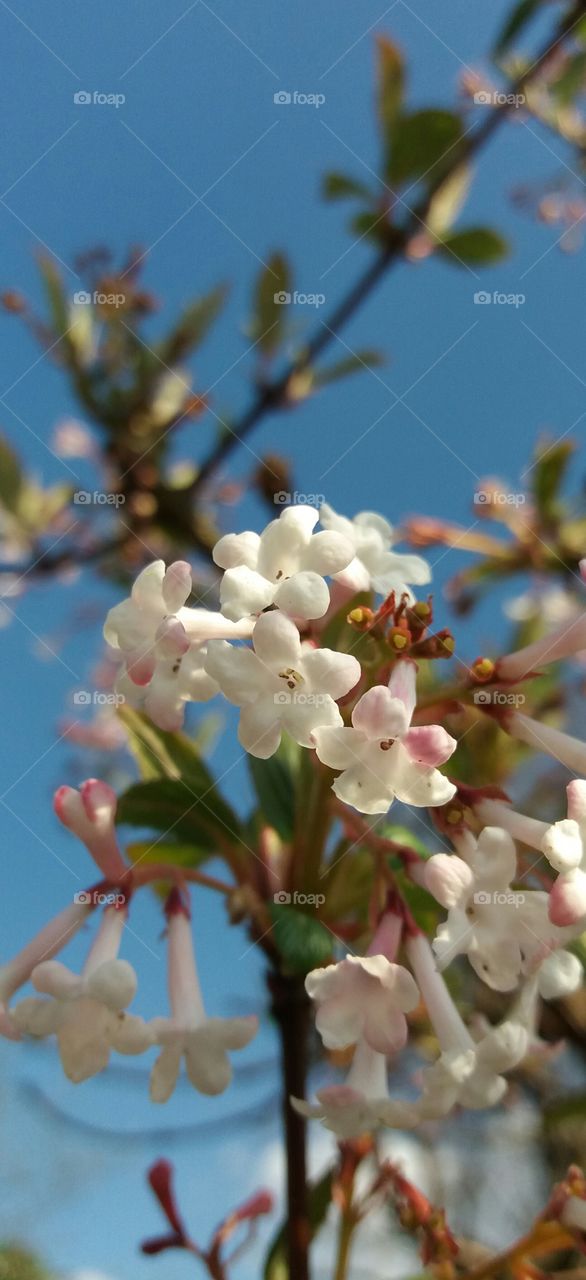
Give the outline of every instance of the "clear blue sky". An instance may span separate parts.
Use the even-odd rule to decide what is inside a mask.
[[[4,249],[1,283],[40,299],[34,253],[44,245],[61,260],[72,292],[81,286],[71,267],[76,253],[100,242],[122,257],[132,243],[152,247],[145,281],[165,302],[153,334],[189,300],[221,279],[233,283],[227,314],[193,366],[199,390],[212,385],[219,413],[247,403],[244,321],[254,276],[272,249],[289,250],[299,291],[327,295],[324,309],[297,308],[299,332],[322,319],[368,260],[368,249],[348,236],[346,207],[320,203],[318,178],[326,170],[345,170],[367,181],[378,160],[372,109],[374,34],[384,30],[403,47],[410,62],[409,97],[414,104],[452,103],[463,67],[486,67],[484,56],[507,5],[475,6],[452,0],[431,14],[424,0],[381,0],[240,4],[235,0],[168,0],[164,8],[150,0],[75,6],[60,0],[0,0],[0,30],[3,46],[0,223]],[[476,275],[438,261],[397,269],[330,352],[334,359],[358,347],[379,346],[390,358],[385,368],[344,383],[285,418],[267,420],[251,442],[256,452],[279,447],[293,458],[298,490],[319,494],[348,515],[367,506],[395,520],[419,510],[471,524],[473,484],[485,473],[502,474],[515,488],[540,430],[563,436],[583,413],[583,261],[552,247],[558,233],[511,209],[509,190],[524,178],[535,183],[572,161],[559,142],[518,119],[499,135],[484,157],[466,214],[467,223],[490,222],[512,238],[510,261]],[[116,1280],[174,1279],[190,1273],[178,1255],[154,1262],[137,1255],[136,1241],[160,1225],[144,1186],[144,1169],[160,1153],[176,1159],[194,1233],[203,1237],[221,1211],[255,1188],[251,1148],[260,1161],[277,1134],[274,1109],[243,1128],[230,1118],[274,1095],[271,1072],[243,1078],[233,1092],[209,1105],[184,1088],[166,1110],[149,1107],[140,1065],[76,1090],[62,1079],[51,1050],[0,1048],[0,1233],[30,1238],[59,1268],[95,1267]],[[99,651],[99,624],[75,632],[71,619],[87,598],[87,584],[43,587],[12,603],[17,617],[0,636],[3,652],[0,833],[4,866],[0,937],[7,955],[89,875],[89,862],[53,819],[49,797],[71,768],[71,751],[57,743],[56,723]],[[61,377],[14,320],[1,319],[3,355],[0,426],[46,482],[71,478],[47,448],[56,421],[76,410]],[[211,1007],[224,1012],[243,1001],[261,1005],[260,967],[238,931],[222,932],[219,906],[202,897],[200,954]],[[150,900],[135,909],[126,953],[140,971],[142,1009],[151,1015],[162,1006],[164,979],[160,919]],[[525,294],[524,306],[475,307],[472,295],[480,288]],[[275,91],[325,94],[322,107],[274,105]],[[179,454],[204,449],[214,423],[187,427]],[[125,95],[120,107],[74,104],[78,91]],[[438,586],[463,563],[458,553],[434,553]],[[241,1059],[265,1062],[276,1050],[269,1030]],[[63,635],[56,660],[39,660],[37,637]],[[252,497],[238,511],[244,525],[264,523],[265,514]],[[494,620],[485,606],[474,625],[473,656]],[[177,1135],[211,1115],[222,1120],[213,1133]],[[244,450],[234,458],[232,473],[245,477],[253,460]],[[115,598],[103,585],[92,585],[103,612]],[[259,1274],[251,1256],[236,1273],[246,1280]],[[131,1137],[91,1137],[87,1125]],[[82,483],[92,472],[74,462]],[[79,943],[70,950],[73,963],[83,954]]]

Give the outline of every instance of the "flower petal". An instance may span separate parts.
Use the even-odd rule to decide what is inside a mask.
[[[298,667],[301,661],[301,644],[298,628],[290,618],[276,610],[261,616],[256,623],[252,637],[254,649],[260,661],[272,672],[276,672],[279,668]]]
[[[279,714],[281,707],[276,704],[273,697],[265,697],[257,700],[254,704],[242,708],[239,721],[238,736],[239,742],[246,751],[257,758],[264,759],[270,758],[278,748],[281,740],[281,718]]]
[[[229,619],[236,622],[251,614],[259,614],[273,602],[275,590],[274,585],[253,569],[242,565],[227,570],[224,574],[220,587],[220,600],[222,613]]]
[[[361,678],[361,665],[353,655],[335,652],[329,649],[317,649],[303,654],[303,671],[310,683],[312,689],[328,695],[335,699],[343,697],[353,689]]]
[[[440,904],[449,909],[466,902],[474,883],[474,877],[471,869],[463,860],[456,855],[448,855],[440,853],[432,856],[425,864],[424,873],[426,887],[433,896]]]
[[[313,535],[308,544],[303,557],[303,568],[324,576],[331,576],[346,568],[354,558],[354,547],[352,541],[335,531],[325,531]]]
[[[409,729],[402,739],[403,745],[414,762],[430,766],[436,766],[444,763],[451,757],[457,746],[457,742],[441,725],[427,725]]]
[[[565,872],[580,866],[584,852],[584,848],[580,828],[575,819],[564,819],[550,826],[543,837],[541,848],[551,865],[555,869],[561,872]]]
[[[352,713],[352,723],[355,729],[363,733],[371,741],[378,741],[402,737],[409,725],[409,715],[403,700],[393,695],[388,687],[383,685],[376,685],[361,696]]]
[[[167,1101],[174,1091],[179,1074],[182,1054],[182,1044],[179,1039],[174,1042],[165,1046],[156,1060],[152,1069],[150,1080],[150,1095],[152,1102],[163,1103]]]
[[[303,571],[294,574],[282,581],[274,592],[274,602],[277,607],[293,617],[304,619],[314,619],[322,617],[327,611],[330,601],[329,588],[322,577],[310,571]]]

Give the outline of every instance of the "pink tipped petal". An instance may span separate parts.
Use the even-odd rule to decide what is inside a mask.
[[[474,882],[474,876],[469,866],[456,855],[436,854],[431,857],[425,865],[424,879],[426,887],[436,900],[447,909],[451,909],[466,899]]]
[[[127,658],[127,673],[133,683],[141,687],[147,685],[151,680],[155,671],[156,661],[156,655],[153,647],[147,652],[141,651],[129,654]]]
[[[428,725],[409,729],[402,740],[404,746],[413,760],[417,763],[435,767],[446,762],[450,758],[457,746],[456,740],[442,727],[438,725]]]
[[[574,925],[581,921],[586,915],[586,875],[580,871],[575,871],[559,876],[552,889],[549,898],[549,917],[552,923],[559,927]]]
[[[573,820],[580,825],[586,821],[586,781],[577,779],[569,783],[566,789],[568,809],[568,818]]]
[[[174,613],[184,605],[192,590],[192,577],[190,565],[184,561],[177,561],[170,565],[164,576],[162,584],[162,593],[165,605],[170,613]]]
[[[416,703],[416,678],[417,668],[415,663],[410,659],[403,659],[396,663],[389,681],[389,688],[394,698],[398,698],[404,703],[409,724],[411,721]]]
[[[173,658],[182,657],[190,649],[190,640],[182,623],[175,617],[170,617],[163,620],[156,632],[155,640],[157,657]]]
[[[84,810],[89,820],[103,827],[107,827],[114,821],[117,805],[117,797],[115,791],[107,784],[97,779],[92,778],[85,781],[81,784],[79,790]]]
[[[366,692],[358,701],[352,714],[352,723],[355,729],[363,733],[371,741],[379,741],[403,736],[407,731],[409,723],[409,714],[404,702],[383,685],[377,685]]]

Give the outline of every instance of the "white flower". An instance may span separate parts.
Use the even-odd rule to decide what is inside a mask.
[[[154,1019],[150,1025],[155,1042],[163,1048],[151,1072],[151,1097],[154,1102],[166,1102],[174,1091],[183,1058],[190,1082],[200,1093],[216,1096],[227,1088],[232,1078],[232,1068],[226,1051],[244,1048],[257,1033],[258,1021],[255,1016],[228,1019],[208,1018],[205,1012],[196,969],[190,922],[177,892],[169,897],[167,910],[169,918],[168,938],[169,990],[171,1017]]]
[[[315,1104],[293,1097],[290,1102],[299,1115],[320,1120],[324,1127],[333,1132],[342,1140],[347,1140],[383,1127],[411,1129],[419,1122],[418,1107],[406,1102],[394,1101],[389,1097],[386,1059],[384,1055],[373,1050],[364,1040],[360,1040],[356,1048],[351,1068],[345,1085],[330,1086],[317,1091]]]
[[[205,669],[217,683],[228,700],[240,707],[239,740],[244,749],[261,759],[271,757],[279,746],[282,731],[288,732],[300,745],[313,746],[312,735],[318,725],[342,726],[342,718],[335,700],[347,694],[357,683],[361,674],[360,664],[353,656],[324,649],[314,649],[301,645],[298,629],[290,618],[277,610],[261,615],[255,626],[252,639],[254,649],[233,646],[223,641],[210,641]]]
[[[319,759],[326,765],[343,771],[333,784],[333,790],[342,801],[365,813],[386,813],[394,798],[417,807],[442,805],[454,796],[456,788],[435,766],[446,761],[458,744],[441,726],[431,725],[410,729],[416,698],[415,680],[416,666],[409,660],[399,660],[395,666],[388,687],[380,685],[368,690],[358,701],[352,713],[352,727],[319,727],[314,730],[313,737]]]
[[[337,532],[313,532],[319,513],[308,505],[287,507],[279,517],[268,525],[260,536],[251,531],[223,536],[214,548],[213,557],[216,564],[225,570],[220,589],[221,611],[235,622],[249,614],[258,614],[271,605],[298,619],[322,618],[328,608],[331,597],[323,576],[332,576],[347,566],[354,555],[352,542]]]
[[[121,652],[124,662],[115,690],[133,707],[144,710],[160,728],[172,731],[181,727],[186,701],[206,701],[218,692],[218,687],[205,671],[206,640],[217,637],[242,638],[250,635],[254,624],[247,618],[237,626],[219,613],[204,609],[191,609],[184,606],[192,587],[191,569],[186,562],[177,561],[166,569],[163,561],[159,560],[146,567],[136,579],[129,597],[109,611],[104,629],[105,639],[112,648]]]
[[[393,590],[397,595],[410,594],[407,583],[419,585],[427,583],[431,580],[431,571],[426,561],[417,555],[401,554],[391,551],[393,536],[392,526],[382,517],[370,511],[360,513],[351,520],[337,514],[329,504],[323,504],[320,509],[319,518],[324,529],[341,534],[353,545],[354,557],[349,565],[334,575],[336,580],[356,592],[372,589],[386,597]]]
[[[305,984],[308,995],[317,1004],[316,1027],[327,1049],[340,1049],[356,1043],[361,1038],[373,1049],[382,1054],[396,1053],[405,1045],[407,1038],[407,1024],[404,1014],[414,1009],[420,999],[417,987],[411,975],[404,967],[390,962],[382,955],[355,956],[349,955],[339,963],[311,971],[307,976]]]
[[[553,868],[560,873],[550,895],[550,915],[555,924],[562,926],[578,924],[586,915],[586,780],[574,780],[566,788],[568,817],[550,826],[543,837],[541,848]]]
[[[440,1056],[434,1065],[423,1073],[423,1094],[418,1105],[421,1118],[434,1118],[447,1114],[455,1104],[475,1109],[494,1106],[506,1092],[506,1082],[502,1073],[515,1067],[525,1055],[528,1042],[527,1030],[518,1022],[508,1020],[490,1030],[475,1042],[462,1020],[443,979],[436,970],[431,949],[423,933],[408,939],[406,950],[440,1046]]]
[[[514,990],[522,975],[530,973],[544,956],[561,941],[561,935],[548,920],[548,894],[538,891],[515,892],[511,887],[517,868],[515,843],[508,833],[496,827],[485,827],[476,842],[470,837],[471,848],[466,861],[456,855],[437,854],[430,858],[425,867],[425,886],[448,911],[447,920],[439,927],[433,946],[442,968],[460,954],[466,954],[477,975],[491,988],[502,991]]]
[[[36,1037],[55,1034],[64,1071],[71,1082],[78,1083],[93,1076],[107,1067],[112,1049],[124,1054],[142,1053],[152,1042],[151,1034],[143,1019],[124,1012],[136,993],[137,982],[135,972],[128,963],[117,958],[121,934],[125,920],[125,910],[109,907],[104,912],[100,928],[82,974],[78,976],[56,960],[43,961],[32,971],[32,982],[37,990],[52,999],[26,998],[14,1007],[13,1018],[19,1030]]]

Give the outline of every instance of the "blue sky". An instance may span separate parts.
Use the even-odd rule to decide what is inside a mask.
[[[292,318],[299,336],[320,322],[367,262],[370,250],[347,234],[347,209],[319,201],[319,175],[333,169],[372,179],[378,156],[372,109],[374,34],[383,30],[401,45],[409,61],[409,99],[419,105],[452,102],[464,67],[487,68],[484,56],[507,5],[471,6],[451,0],[431,15],[423,0],[378,1],[239,5],[236,0],[168,0],[163,12],[153,0],[103,1],[98,7],[20,0],[17,8],[0,1],[0,30],[6,54],[0,97],[2,113],[0,222],[5,252],[1,283],[40,299],[35,253],[44,246],[60,259],[72,294],[80,285],[72,266],[76,254],[98,242],[122,257],[132,243],[151,248],[144,279],[164,303],[150,330],[155,335],[189,299],[223,279],[232,283],[227,313],[192,367],[199,390],[215,385],[214,404],[219,414],[244,408],[248,398],[245,322],[255,274],[273,249],[289,251],[299,292],[326,294],[324,308],[297,307]],[[514,249],[508,262],[476,274],[439,261],[399,267],[329,351],[332,360],[361,347],[381,347],[388,365],[339,385],[287,417],[267,419],[250,442],[255,454],[278,448],[292,457],[298,491],[319,494],[348,515],[367,506],[395,521],[415,510],[471,524],[473,486],[483,474],[500,474],[516,488],[539,432],[568,433],[583,412],[582,347],[583,261],[553,247],[558,233],[511,208],[510,190],[522,180],[537,184],[573,161],[561,143],[518,118],[494,140],[484,157],[462,223],[490,223],[507,233]],[[222,1211],[255,1188],[242,1183],[242,1149],[253,1150],[274,1180],[275,1107],[245,1126],[233,1117],[274,1097],[275,1079],[268,1070],[243,1075],[232,1092],[210,1105],[184,1089],[165,1111],[148,1107],[140,1065],[77,1090],[63,1081],[51,1051],[0,1048],[0,1137],[10,1156],[0,1174],[0,1233],[30,1238],[59,1268],[98,1267],[115,1280],[173,1279],[187,1273],[180,1256],[152,1262],[137,1255],[136,1241],[159,1225],[144,1184],[144,1169],[160,1153],[176,1159],[193,1230],[203,1237]],[[51,815],[50,794],[71,768],[72,752],[57,740],[56,724],[99,651],[99,624],[78,631],[71,621],[88,597],[88,581],[68,586],[44,585],[12,603],[16,617],[0,635],[5,673],[1,727],[3,900],[0,921],[2,952],[8,954],[89,875],[89,862]],[[0,426],[46,483],[71,478],[48,448],[56,421],[76,411],[61,376],[13,319],[0,319],[4,357]],[[262,1006],[261,967],[242,933],[222,930],[221,907],[204,896],[197,902],[199,948],[210,1007],[226,1012],[242,1001]],[[126,953],[141,973],[141,1009],[159,1011],[165,990],[160,918],[150,899],[135,909]],[[188,426],[177,453],[200,456],[214,436],[214,421]],[[470,629],[471,657],[494,628],[493,606],[485,605]],[[473,301],[478,289],[525,295],[523,305],[479,307]],[[241,1061],[268,1064],[276,1050],[267,1028]],[[435,552],[437,589],[464,562],[460,554]],[[280,91],[325,95],[322,106],[275,104],[272,97]],[[264,523],[265,511],[248,495],[237,513],[243,525]],[[78,92],[125,95],[119,106],[74,103]],[[234,456],[229,473],[245,478],[256,459],[244,450]],[[92,583],[99,614],[115,601],[111,589]],[[240,770],[226,780],[234,804],[245,800]],[[216,751],[223,768],[236,758],[233,742]],[[218,1127],[194,1137],[190,1129],[212,1115]],[[258,1273],[251,1256],[236,1273],[248,1280]],[[59,655],[39,658],[39,635]],[[72,464],[82,484],[92,476],[86,464]],[[71,947],[72,963],[80,960],[83,943]]]

